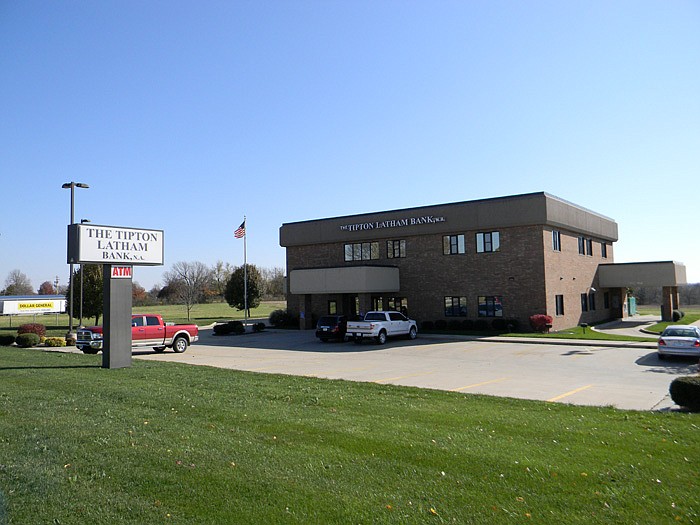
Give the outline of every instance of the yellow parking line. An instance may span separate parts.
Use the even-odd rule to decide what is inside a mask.
[[[505,380],[509,378],[506,377],[502,377],[504,378],[500,378],[482,382],[457,388],[451,390],[451,391],[456,392],[485,385],[500,382]]]
[[[547,400],[549,402],[555,402],[574,394],[590,388],[594,386],[595,385],[591,384],[589,385],[583,386],[555,397]]]
[[[374,380],[373,382],[377,383],[394,381],[403,379],[413,377],[428,375],[435,373],[435,372],[430,371],[432,372],[428,372],[409,374],[407,375],[381,379]]]

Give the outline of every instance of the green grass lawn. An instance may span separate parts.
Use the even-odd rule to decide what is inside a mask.
[[[16,334],[17,327],[22,324],[37,322],[47,326],[47,335],[62,337],[68,332],[69,319],[67,314],[47,314],[49,315],[0,316],[0,333],[7,333]],[[244,313],[231,307],[226,303],[196,304],[190,312],[191,323],[205,326],[220,320],[227,320],[244,319]],[[146,307],[133,307],[133,313],[155,313],[163,315],[166,321],[178,323],[188,323],[186,308],[182,305],[158,305]],[[286,301],[266,301],[261,303],[259,307],[251,310],[251,317],[267,319],[272,311],[286,308]],[[94,324],[94,319],[84,319],[84,324],[89,326]],[[78,325],[77,316],[74,320],[74,326]]]
[[[147,523],[246,524],[452,523],[493,524],[699,523],[700,519],[700,436],[698,414],[636,412],[460,394],[403,387],[252,373],[170,363],[135,360],[131,368],[112,370],[98,368],[101,357],[0,347],[0,523],[19,524],[143,524]]]

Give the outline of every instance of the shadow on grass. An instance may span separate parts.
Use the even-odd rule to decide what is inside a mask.
[[[48,369],[52,370],[57,369],[72,369],[95,368],[100,368],[100,365],[81,365],[67,366],[63,365],[59,366],[47,366],[43,365],[31,366],[27,365],[27,366],[0,367],[0,372],[4,371],[15,370],[23,370],[44,369]]]

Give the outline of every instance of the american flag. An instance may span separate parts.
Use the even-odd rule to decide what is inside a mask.
[[[245,218],[244,220],[238,228],[239,229],[236,229],[234,233],[234,237],[239,239],[245,237],[246,231],[246,227],[245,222],[246,224]]]

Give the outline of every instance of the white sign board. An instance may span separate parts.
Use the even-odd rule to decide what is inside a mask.
[[[94,225],[85,223],[69,225],[68,263],[94,263],[120,265],[163,265],[163,231],[120,227]]]
[[[35,299],[7,300],[3,301],[2,310],[2,315],[16,315],[27,314],[50,313],[61,313],[65,311],[66,299],[43,299],[39,298]]]

